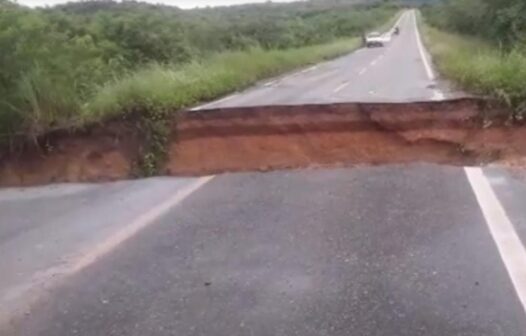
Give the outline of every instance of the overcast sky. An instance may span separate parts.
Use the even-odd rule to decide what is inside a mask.
[[[165,4],[172,5],[182,8],[189,8],[207,6],[218,6],[239,4],[246,3],[266,2],[268,0],[140,0],[144,2],[155,3],[161,3]],[[37,6],[55,5],[60,3],[71,2],[67,0],[17,0],[18,3],[34,7]],[[273,0],[273,2],[289,2],[295,0]]]

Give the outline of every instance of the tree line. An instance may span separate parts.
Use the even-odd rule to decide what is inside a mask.
[[[426,8],[425,13],[427,18],[430,23],[442,29],[453,30],[461,33],[479,36],[493,41],[499,44],[504,48],[519,48],[524,49],[526,45],[526,1],[522,0],[447,0],[443,4]]]

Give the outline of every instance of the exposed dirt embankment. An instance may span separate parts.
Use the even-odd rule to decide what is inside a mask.
[[[167,150],[167,158],[160,170],[160,175],[200,175],[225,172],[256,171],[290,168],[368,164],[400,163],[417,161],[459,165],[477,165],[496,161],[522,163],[526,155],[526,127],[508,126],[496,119],[490,125],[481,118],[487,111],[484,102],[472,98],[445,102],[386,104],[346,104],[219,109],[195,112],[182,112],[170,122],[171,132]],[[99,181],[133,177],[138,154],[143,145],[135,123],[128,121],[114,121],[104,125],[95,126],[75,134],[59,133],[52,134],[42,141],[45,145],[39,149],[32,148],[21,153],[4,155],[0,167],[0,185],[24,185],[63,181]]]

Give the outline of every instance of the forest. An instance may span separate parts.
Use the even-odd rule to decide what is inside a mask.
[[[396,6],[386,3],[356,4],[352,1],[338,0],[316,0],[284,4],[271,3],[188,10],[133,1],[117,2],[106,0],[77,2],[44,9],[31,9],[6,0],[0,0],[0,125],[0,141],[10,141],[17,136],[35,138],[53,129],[74,127],[138,109],[174,110],[209,99],[250,84],[260,78],[346,52],[355,47],[355,41],[350,38],[386,23],[397,11]]]

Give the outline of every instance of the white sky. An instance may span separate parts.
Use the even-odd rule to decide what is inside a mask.
[[[208,6],[219,6],[241,4],[246,3],[250,3],[265,2],[268,0],[140,0],[144,2],[155,3],[161,3],[169,5],[173,5],[182,8],[190,8]],[[41,6],[49,6],[72,1],[64,0],[15,0],[20,4],[27,5],[32,7]],[[287,2],[294,1],[296,0],[271,0],[274,2]],[[72,0],[77,1],[79,0]]]

